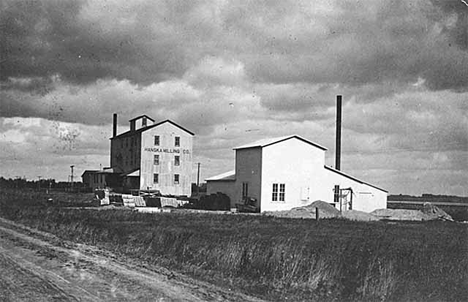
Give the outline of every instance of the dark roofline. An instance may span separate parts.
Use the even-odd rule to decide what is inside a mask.
[[[100,170],[85,170],[81,175],[82,178],[84,174],[89,173],[95,173],[99,171]]]
[[[295,135],[292,136],[269,144],[268,144],[262,147],[266,147],[280,142],[288,140],[292,138],[296,138],[304,142],[314,146],[325,151],[328,149],[324,147],[314,143],[299,136]]]
[[[83,177],[83,175],[87,173],[94,174],[122,174],[117,172],[113,172],[102,170],[86,170],[82,173],[81,177]]]
[[[325,151],[328,149],[324,147],[314,143],[301,137],[297,135],[291,135],[291,136],[284,138],[268,144],[262,146],[262,145],[253,146],[247,147],[239,147],[232,149],[235,150],[245,149],[258,148],[263,148],[272,145],[288,140],[292,138],[296,138],[302,141],[320,149]]]
[[[325,169],[329,170],[336,173],[353,180],[358,182],[362,184],[364,184],[379,190],[384,192],[388,193],[388,191],[384,189],[378,187],[369,183],[365,182],[354,177],[344,173],[344,172],[337,170],[331,167],[324,165]]]
[[[234,181],[235,183],[236,179],[221,179],[211,180],[205,179],[206,182],[230,182]]]
[[[183,127],[168,119],[169,120],[166,120],[152,126],[157,126],[166,122],[168,122],[184,131],[194,136],[195,134],[192,132]]]
[[[155,120],[150,117],[146,115],[141,115],[139,116],[138,116],[129,120],[129,122],[139,119],[143,117],[147,117],[145,118],[149,119],[154,122]]]
[[[194,133],[179,125],[175,123],[170,120],[167,120],[142,128],[132,131],[130,130],[114,137],[110,138],[110,140],[123,137],[130,136],[136,133],[140,133],[150,129],[158,126],[167,122],[168,122],[173,125],[188,133],[192,135],[196,135]]]
[[[97,171],[96,174],[122,174],[118,172],[104,171]]]

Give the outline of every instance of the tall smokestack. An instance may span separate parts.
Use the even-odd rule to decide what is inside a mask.
[[[341,148],[341,129],[342,109],[342,97],[341,95],[337,95],[337,103],[336,124],[336,147],[335,154],[336,158],[335,159],[335,169],[340,170],[340,166]]]
[[[113,137],[116,137],[117,135],[117,113],[114,113],[113,116]]]

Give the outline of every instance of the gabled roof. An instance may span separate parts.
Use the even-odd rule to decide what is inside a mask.
[[[348,178],[360,183],[363,184],[370,186],[374,188],[382,191],[388,193],[388,191],[378,187],[371,184],[358,179],[352,176],[341,171],[325,165],[324,167],[328,170],[341,175]]]
[[[110,138],[111,140],[117,138],[125,137],[127,136],[131,136],[137,133],[140,133],[145,131],[156,127],[161,125],[165,123],[169,123],[173,125],[190,134],[191,135],[195,135],[194,133],[173,122],[170,120],[166,120],[156,124],[150,125],[146,127],[141,128],[133,131],[130,130],[114,137]]]
[[[323,150],[327,150],[328,149],[320,145],[310,141],[298,135],[290,135],[288,136],[279,137],[273,138],[269,138],[260,140],[234,148],[234,150],[252,148],[256,148],[260,147],[261,148],[265,147],[284,141],[292,138],[296,138],[304,142]]]
[[[205,179],[207,181],[235,181],[236,179],[235,174],[235,170],[232,170],[230,171]]]
[[[130,122],[141,118],[145,117],[150,120],[154,122],[155,120],[150,117],[146,115],[141,115],[139,116],[138,116],[129,120]]]
[[[81,177],[83,177],[85,174],[90,173],[88,174],[93,174],[99,171],[100,170],[86,170],[82,173]]]
[[[104,168],[101,170],[86,170],[82,173],[81,177],[84,177],[82,176],[88,173],[91,174],[119,174],[113,171],[115,170],[112,168]]]

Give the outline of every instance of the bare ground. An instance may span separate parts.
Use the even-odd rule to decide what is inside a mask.
[[[122,259],[107,251],[102,250],[92,246],[63,241],[50,234],[38,231],[0,218],[0,301],[262,301],[256,298],[237,293],[169,271],[160,267],[146,267],[142,264],[128,259]]]

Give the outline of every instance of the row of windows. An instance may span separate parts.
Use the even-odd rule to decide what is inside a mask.
[[[180,157],[179,155],[175,155],[174,158],[174,165],[176,166],[180,166]],[[159,165],[160,163],[160,156],[158,155],[154,155],[154,165]]]
[[[275,183],[273,184],[272,193],[272,201],[285,201],[285,184],[281,184]],[[242,197],[248,197],[249,195],[248,188],[248,184],[247,182],[243,182],[242,185]]]
[[[129,156],[126,156],[125,159],[125,165],[136,165],[138,160],[136,155],[137,154],[133,153]]]
[[[154,176],[153,181],[153,183],[157,184],[158,182],[159,184],[159,174],[156,173],[152,176]],[[174,174],[174,184],[179,184],[180,176],[179,174]]]
[[[125,144],[125,147],[128,147],[137,146],[137,140],[133,137],[129,138],[120,139],[120,147],[123,148]]]
[[[281,184],[275,183],[273,184],[272,195],[272,201],[285,201],[285,184]]]
[[[160,144],[160,136],[154,136],[154,144],[155,146],[159,146]],[[180,147],[180,137],[178,136],[176,136],[174,142],[174,146],[176,147]]]
[[[137,140],[133,137],[129,138],[120,139],[120,147],[122,148],[132,146],[137,146]],[[176,147],[180,147],[180,137],[178,136],[177,135],[174,139],[174,146]],[[160,144],[160,136],[154,136],[154,144],[155,146],[159,146]]]

